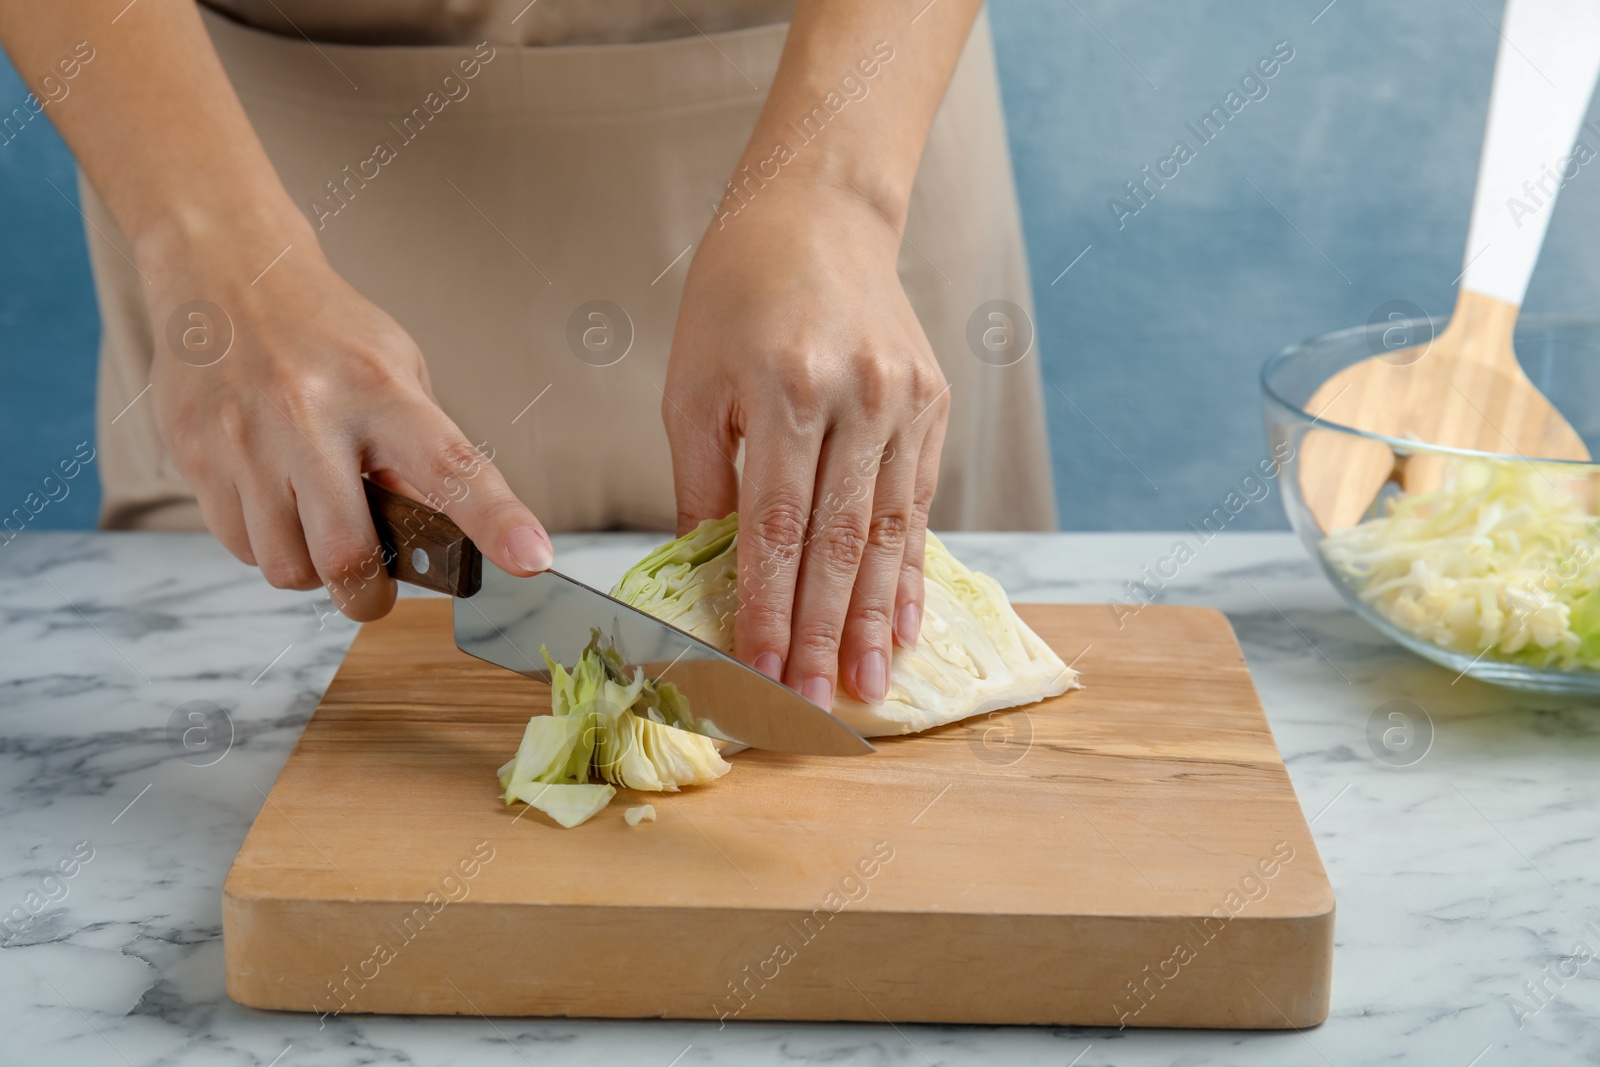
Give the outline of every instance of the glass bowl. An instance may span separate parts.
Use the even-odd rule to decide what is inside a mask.
[[[1504,686],[1546,692],[1600,693],[1600,518],[1595,517],[1599,464],[1463,450],[1369,433],[1314,417],[1305,407],[1323,382],[1361,360],[1428,342],[1444,324],[1428,318],[1391,319],[1319,336],[1286,349],[1266,363],[1261,374],[1265,420],[1271,453],[1262,470],[1276,469],[1290,525],[1353,610],[1397,643],[1453,672]],[[1517,324],[1513,343],[1524,371],[1570,422],[1594,455],[1600,455],[1600,319],[1526,317]],[[1361,438],[1388,447],[1397,461],[1396,472],[1357,525],[1325,536],[1305,502],[1300,452],[1311,434]],[[1397,483],[1409,468],[1419,483],[1408,492]]]

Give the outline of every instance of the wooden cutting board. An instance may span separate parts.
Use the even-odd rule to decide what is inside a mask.
[[[1149,606],[1119,626],[1107,606],[1019,605],[1019,613],[1067,660],[1076,660],[1087,687],[1047,702],[906,738],[880,740],[876,755],[836,760],[745,751],[721,781],[676,795],[620,793],[612,807],[572,831],[497,798],[496,769],[513,754],[530,713],[547,710],[547,688],[466,656],[454,647],[447,599],[411,599],[361,631],[262,808],[224,884],[224,936],[228,995],[242,1005],[295,1011],[1277,1028],[1316,1025],[1328,1014],[1334,896],[1226,618],[1212,609]],[[628,827],[625,806],[653,802],[660,820]]]

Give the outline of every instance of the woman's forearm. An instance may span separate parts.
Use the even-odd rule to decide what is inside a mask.
[[[886,699],[893,648],[917,642],[924,599],[924,541],[950,403],[948,385],[897,274],[897,254],[923,146],[978,9],[980,0],[798,0],[776,76],[756,126],[689,270],[669,364],[662,412],[672,447],[680,532],[737,509],[740,522],[740,605],[734,643],[739,658],[828,709],[840,684],[869,704]],[[745,463],[737,469],[730,458],[742,443]]]
[[[131,242],[151,322],[157,324],[149,403],[173,464],[193,490],[207,525],[232,552],[282,588],[309,589],[324,583],[342,611],[361,621],[382,616],[394,602],[394,584],[383,568],[368,572],[383,553],[365,501],[363,474],[417,499],[436,500],[493,562],[514,574],[547,568],[553,552],[539,522],[431,396],[422,354],[399,324],[341,279],[320,252],[313,229],[285,192],[233,91],[192,0],[0,0],[0,38],[29,86],[38,87],[82,41],[95,55],[73,80],[73,89],[46,110]],[[184,308],[191,300],[209,303],[227,320],[230,341],[219,356],[206,347],[216,318]],[[206,326],[196,348],[186,323]]]
[[[899,230],[927,135],[982,0],[879,0],[798,0],[776,77],[756,127],[731,180],[718,216],[724,223],[755,200],[767,185],[795,174],[865,196]]]
[[[143,261],[224,241],[247,263],[281,248],[287,233],[309,232],[304,219],[282,187],[225,74],[192,0],[74,0],[70,3],[0,0],[0,40],[24,81],[45,105],[45,110]],[[84,55],[86,47],[93,57],[78,69],[59,100],[63,58]]]

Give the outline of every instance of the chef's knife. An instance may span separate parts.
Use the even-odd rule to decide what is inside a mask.
[[[859,755],[874,751],[871,745],[831,714],[714,647],[666,623],[553,570],[529,577],[511,576],[487,560],[449,517],[365,480],[368,502],[390,574],[399,580],[453,596],[456,645],[469,654],[536,680],[550,681],[540,648],[547,648],[555,661],[571,668],[589,642],[594,630],[622,655],[627,667],[641,667],[647,678],[671,681],[686,698],[697,725],[724,739],[762,749],[818,755]]]

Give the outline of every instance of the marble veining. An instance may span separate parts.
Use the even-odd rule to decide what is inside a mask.
[[[1334,885],[1339,905],[1332,1017],[1309,1032],[1251,1033],[976,1027],[502,1019],[296,1016],[243,1009],[223,996],[220,887],[233,855],[356,629],[311,594],[275,591],[205,536],[28,533],[0,548],[0,914],[0,1064],[238,1065],[245,1067],[382,1064],[639,1064],[648,1067],[779,1064],[1254,1065],[1411,1063],[1459,1067],[1600,1062],[1600,858],[1594,821],[1600,792],[1600,714],[1589,700],[1512,693],[1458,678],[1395,647],[1348,612],[1289,534],[1221,534],[1160,591],[1164,602],[1215,605],[1232,619]],[[946,539],[958,556],[996,576],[1017,600],[1113,601],[1170,549],[1175,535],[968,535]],[[639,534],[557,538],[559,564],[575,577],[604,586],[657,539]],[[1425,756],[1399,765],[1382,762],[1369,737],[1369,719],[1396,700],[1432,729]],[[214,709],[199,753],[174,744],[189,722],[179,709]],[[1092,685],[1092,651],[1081,665]]]

